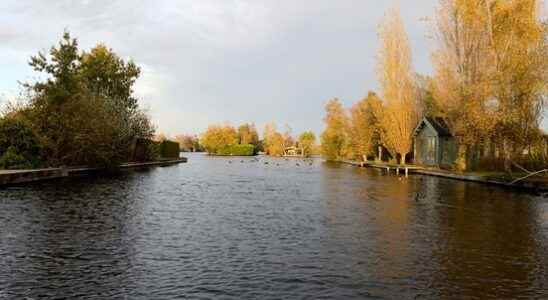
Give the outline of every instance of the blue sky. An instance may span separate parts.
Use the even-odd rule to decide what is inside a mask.
[[[420,73],[431,73],[430,55],[433,41],[427,37],[431,27],[423,19],[433,15],[438,0],[390,1],[356,0],[251,0],[247,1],[227,0],[158,1],[102,0],[59,0],[55,1],[21,0],[1,0],[0,6],[0,98],[4,101],[16,95],[19,89],[16,81],[31,81],[38,77],[27,65],[29,56],[48,48],[59,40],[65,28],[78,38],[83,48],[88,48],[99,42],[104,42],[122,57],[131,58],[142,68],[142,76],[137,83],[136,92],[143,106],[148,107],[158,130],[169,135],[202,132],[210,123],[229,122],[235,125],[244,122],[255,122],[260,129],[266,122],[275,121],[281,129],[288,123],[295,134],[310,129],[319,133],[323,127],[323,106],[331,98],[338,97],[348,106],[378,87],[375,72],[375,58],[378,46],[377,27],[385,12],[398,2],[411,41],[415,68]]]

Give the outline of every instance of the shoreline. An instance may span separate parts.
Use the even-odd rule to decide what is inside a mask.
[[[361,162],[355,161],[343,160],[338,162],[351,165],[358,167],[375,168],[387,170],[389,174],[391,169],[397,174],[401,171],[405,171],[406,168],[409,174],[415,174],[439,177],[462,181],[475,182],[484,184],[495,185],[502,187],[520,190],[525,190],[531,192],[548,192],[548,184],[540,182],[528,181],[523,181],[519,183],[512,183],[495,177],[483,176],[471,173],[459,173],[440,169],[430,168],[414,165],[402,165],[390,164],[382,162]]]
[[[73,167],[69,168],[50,168],[38,169],[16,170],[0,170],[0,187],[18,184],[30,183],[62,178],[85,176],[98,172],[105,171],[105,168],[82,167]],[[127,170],[144,168],[168,166],[187,162],[189,160],[185,157],[181,157],[183,158],[149,162],[136,162],[124,163],[119,166],[119,170]]]

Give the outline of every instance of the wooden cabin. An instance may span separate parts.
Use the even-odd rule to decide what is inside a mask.
[[[456,147],[455,140],[443,118],[438,118],[424,117],[417,126],[414,131],[414,163],[419,165],[434,166],[439,167],[452,165],[456,158]]]

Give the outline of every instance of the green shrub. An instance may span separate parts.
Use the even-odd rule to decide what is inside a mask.
[[[37,137],[27,124],[16,118],[7,117],[7,118],[0,119],[0,169],[34,168],[40,166],[41,160],[41,149]]]
[[[159,159],[160,157],[160,150],[159,143],[152,141],[146,146],[145,161],[155,161]]]
[[[159,151],[161,158],[179,158],[180,156],[180,150],[179,143],[173,141],[167,140],[165,140],[159,143]]]
[[[34,167],[32,163],[23,156],[17,153],[14,147],[9,147],[0,157],[0,169],[30,169]]]
[[[229,145],[222,148],[217,152],[217,155],[230,156],[252,156],[256,154],[255,150],[255,146],[250,144],[232,144],[234,145]]]

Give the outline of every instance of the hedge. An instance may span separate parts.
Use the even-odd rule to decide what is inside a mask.
[[[255,151],[255,146],[250,144],[232,144],[234,145],[229,145],[222,148],[217,152],[217,155],[230,156],[252,156],[256,154]]]
[[[165,140],[159,143],[159,151],[161,158],[179,158],[180,156],[180,147],[179,143],[173,141],[167,140]]]

